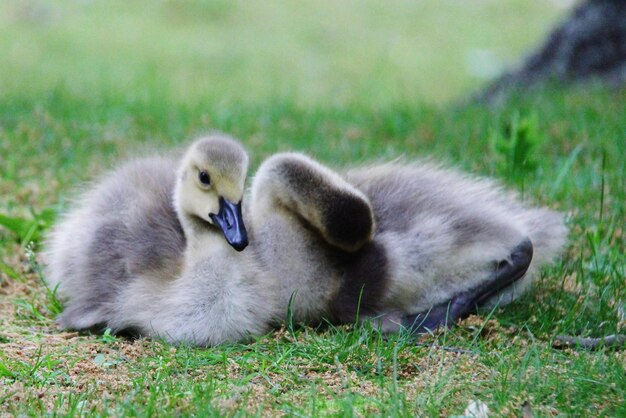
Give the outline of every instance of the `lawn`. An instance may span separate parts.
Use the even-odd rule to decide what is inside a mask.
[[[626,90],[609,91],[596,87],[531,92],[493,110],[477,104],[458,105],[458,100],[530,49],[565,12],[562,1],[426,1],[358,2],[164,1],[147,8],[148,1],[4,1],[0,5],[0,224],[0,305],[0,415],[205,416],[279,415],[310,416],[441,416],[462,415],[470,400],[482,400],[496,416],[600,415],[626,416],[626,352],[605,347],[592,351],[576,347],[554,348],[557,334],[599,337],[626,331]],[[39,256],[41,241],[55,214],[63,212],[79,187],[122,159],[175,147],[212,128],[240,137],[252,156],[252,172],[265,157],[280,150],[297,149],[337,167],[373,160],[430,157],[475,173],[494,177],[523,194],[524,199],[568,213],[570,239],[563,258],[543,272],[529,293],[512,305],[471,317],[454,328],[415,339],[402,335],[384,337],[366,325],[316,329],[292,323],[249,344],[231,344],[208,349],[170,345],[157,341],[59,331],[53,317],[61,309],[53,293],[42,284]],[[529,164],[519,166],[505,145],[524,139],[536,145],[525,154]]]

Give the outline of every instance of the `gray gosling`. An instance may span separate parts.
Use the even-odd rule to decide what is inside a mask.
[[[546,209],[526,207],[512,194],[503,190],[492,181],[473,177],[429,163],[391,163],[335,172],[301,153],[283,153],[271,157],[260,166],[252,185],[249,214],[255,252],[261,271],[279,279],[279,299],[284,310],[289,303],[295,320],[309,322],[327,318],[336,323],[350,323],[358,319],[371,319],[385,331],[392,332],[406,327],[415,332],[426,332],[468,316],[478,308],[509,303],[523,293],[542,266],[558,255],[566,240],[567,230],[560,214]]]
[[[61,327],[70,329],[111,328],[114,332],[129,331],[134,334],[161,337],[171,342],[187,342],[203,346],[241,340],[266,332],[277,315],[275,299],[277,294],[274,284],[251,266],[243,251],[249,241],[242,217],[241,206],[249,158],[240,144],[225,136],[214,135],[194,141],[181,160],[168,157],[154,157],[132,161],[111,173],[84,194],[51,233],[44,258],[47,264],[46,276],[50,286],[57,287],[67,306],[58,319]]]

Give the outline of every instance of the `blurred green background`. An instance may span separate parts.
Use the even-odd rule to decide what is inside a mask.
[[[156,89],[171,98],[188,104],[199,99],[256,102],[284,97],[302,104],[338,104],[355,103],[376,106],[398,101],[448,102],[476,88],[508,66],[517,62],[540,41],[571,5],[572,1],[520,0],[397,0],[383,1],[365,0],[319,1],[255,0],[215,1],[79,0],[3,0],[0,4],[0,88],[4,93],[16,92],[22,97],[56,88],[66,89],[76,96],[90,95],[95,90],[118,91],[129,97],[154,94]]]

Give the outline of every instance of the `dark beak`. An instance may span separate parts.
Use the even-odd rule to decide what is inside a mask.
[[[219,205],[220,203],[218,215],[212,214],[209,215],[212,220],[222,231],[227,242],[237,251],[242,251],[248,244],[247,232],[243,221],[242,212],[242,202],[235,204],[221,197],[220,196]]]

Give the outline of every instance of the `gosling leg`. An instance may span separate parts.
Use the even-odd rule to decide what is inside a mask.
[[[439,327],[453,325],[459,320],[467,317],[483,305],[492,297],[524,276],[531,262],[533,254],[533,247],[530,239],[525,239],[512,252],[509,260],[505,260],[497,263],[493,277],[474,288],[463,292],[453,297],[450,301],[439,304],[427,311],[404,316],[401,324],[416,334],[426,333]]]

